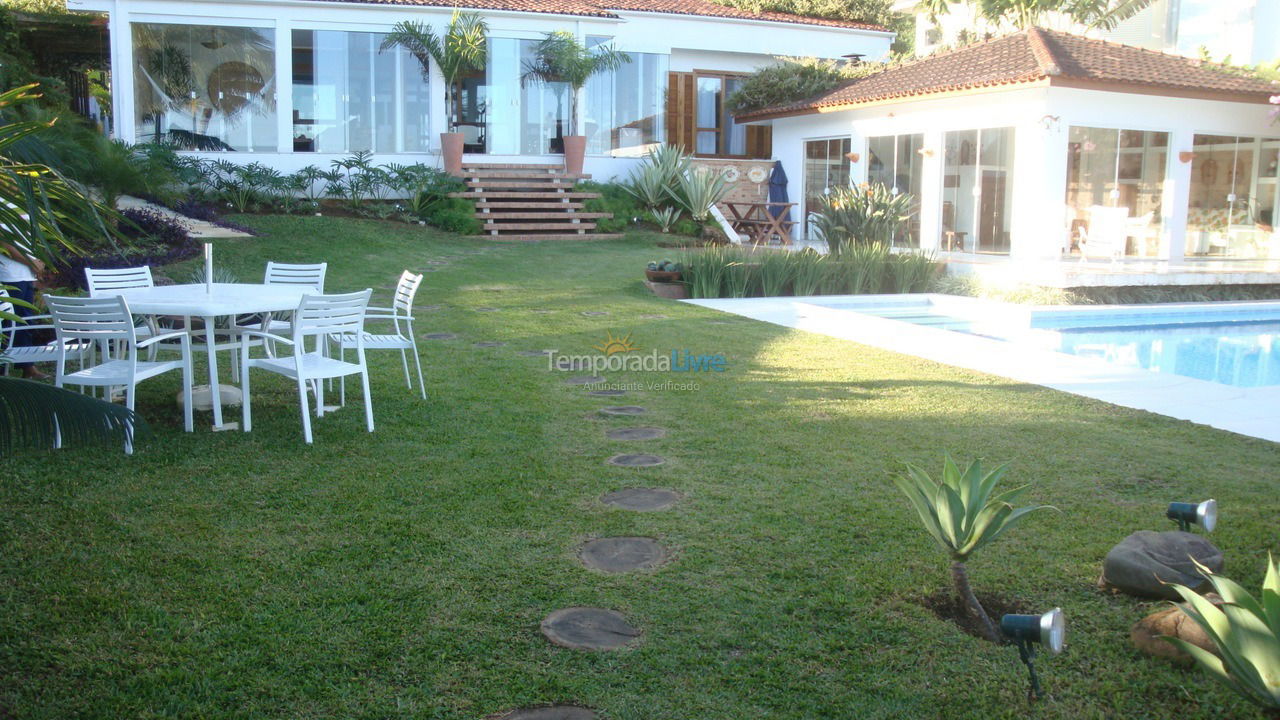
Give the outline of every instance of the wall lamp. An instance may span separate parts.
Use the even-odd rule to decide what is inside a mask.
[[[1168,518],[1178,523],[1180,530],[1189,533],[1191,525],[1198,525],[1206,532],[1212,532],[1216,525],[1218,512],[1216,500],[1210,499],[1204,502],[1196,503],[1170,502],[1166,515]]]
[[[1052,656],[1061,653],[1064,647],[1066,626],[1064,612],[1059,608],[1055,608],[1040,615],[1006,614],[1001,618],[1000,628],[1005,637],[1018,647],[1020,659],[1028,670],[1030,681],[1028,700],[1038,700],[1042,695],[1039,679],[1034,665],[1035,645],[1043,646]]]
[[[1189,163],[1196,157],[1196,153],[1192,151],[1179,151],[1178,156],[1179,160],[1183,163]]]
[[[859,162],[860,158],[860,154],[856,152],[850,152],[845,154],[845,156],[849,161],[850,163],[855,164]]]

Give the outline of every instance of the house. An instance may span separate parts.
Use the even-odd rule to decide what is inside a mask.
[[[882,183],[915,198],[915,214],[897,241],[902,245],[937,250],[954,259],[1142,258],[1166,263],[1197,259],[1280,259],[1276,211],[1280,201],[1280,128],[1270,118],[1269,96],[1280,92],[1273,84],[1192,59],[1044,29],[1030,29],[893,67],[805,101],[737,115],[738,122],[771,124],[774,152],[791,178],[800,178],[805,214],[815,211],[826,189],[852,182]]]
[[[1110,29],[1085,27],[1060,13],[1046,13],[1054,28],[1154,50],[1194,56],[1206,51],[1210,58],[1221,60],[1230,56],[1233,63],[1256,64],[1280,59],[1280,0],[1152,0],[1142,10]],[[978,12],[978,3],[971,0],[953,3],[947,13],[934,18],[918,8],[918,0],[896,0],[893,6],[896,11],[913,13],[916,19],[915,50],[920,55],[964,44],[965,40],[1006,33],[1017,28],[1007,22],[994,24],[983,19]]]
[[[443,29],[456,8],[480,12],[489,26],[487,69],[465,79],[460,130],[466,137],[467,163],[560,163],[561,137],[578,133],[588,136],[586,171],[600,178],[623,177],[648,149],[663,142],[691,147],[699,157],[718,164],[767,163],[772,156],[769,127],[740,125],[724,110],[723,101],[743,75],[772,61],[776,55],[885,57],[894,35],[883,27],[779,13],[744,11],[702,0],[225,0],[217,2],[176,2],[172,0],[69,0],[71,9],[104,13],[109,20],[116,136],[130,143],[164,139],[196,152],[217,153],[237,162],[258,161],[287,172],[312,164],[322,166],[353,151],[371,151],[375,162],[438,163],[439,134],[447,129],[446,91],[435,67],[424,77],[416,60],[403,50],[379,51],[383,35],[399,21],[416,20]],[[595,77],[582,93],[579,133],[566,127],[569,101],[564,86],[520,83],[536,41],[549,31],[570,31],[589,46],[610,43],[633,60],[614,73]]]

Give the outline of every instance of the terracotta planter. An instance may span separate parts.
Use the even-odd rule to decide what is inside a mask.
[[[581,174],[584,167],[586,136],[563,136],[564,150],[564,163],[566,174]]]
[[[463,133],[441,133],[441,148],[445,173],[456,176],[461,176],[464,141]]]
[[[646,285],[656,296],[669,299],[688,299],[688,287],[683,283],[662,283],[649,281],[645,281]]]
[[[682,274],[678,271],[651,270],[645,269],[645,275],[648,280],[658,283],[664,283],[679,282]]]

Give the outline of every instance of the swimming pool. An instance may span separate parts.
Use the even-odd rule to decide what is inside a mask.
[[[983,312],[993,308],[964,303],[942,303],[942,308],[924,300],[912,303],[890,302],[882,306],[835,303],[824,306],[859,312],[921,326],[988,337],[1099,360],[1119,366],[1143,369],[1239,387],[1280,386],[1280,303],[1216,303],[1149,306],[1114,306],[1102,308],[1043,308],[1019,312],[1002,309],[994,318]]]
[[[1117,306],[1025,306],[957,296],[924,294],[907,295],[687,300],[683,302],[876,347],[1208,425],[1280,443],[1280,302],[1203,303]]]

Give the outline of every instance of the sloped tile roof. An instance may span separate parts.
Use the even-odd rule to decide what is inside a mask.
[[[849,29],[859,29],[887,32],[886,28],[877,24],[803,16],[772,11],[756,12],[730,7],[706,0],[328,0],[335,1],[389,5],[513,11],[595,17],[618,18],[614,11],[667,13],[705,17],[717,17]]]
[[[1269,96],[1280,91],[1280,86],[1260,79],[1226,71],[1221,65],[1047,29],[1033,28],[947,52],[932,55],[855,80],[808,100],[739,114],[736,119],[743,121],[825,112],[872,103],[955,92],[1040,82],[1048,84],[1173,95],[1190,94],[1216,99],[1267,102]]]

